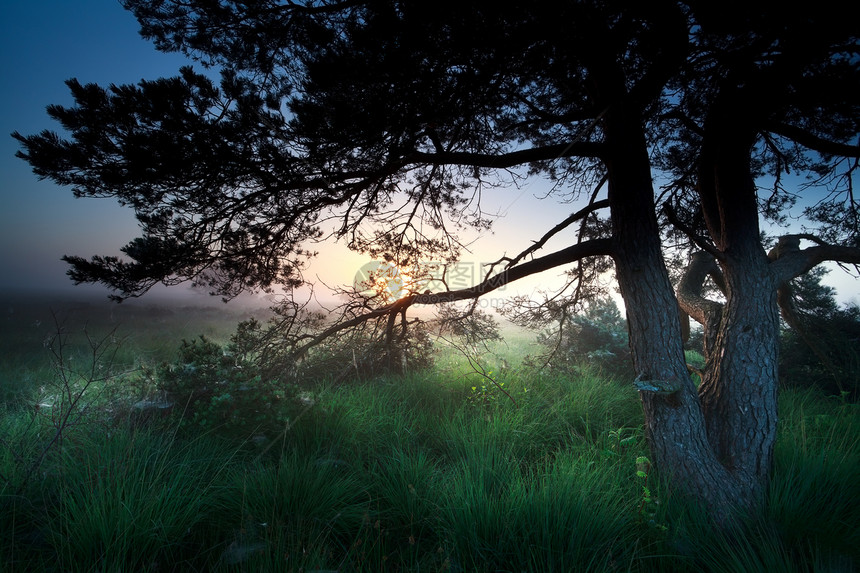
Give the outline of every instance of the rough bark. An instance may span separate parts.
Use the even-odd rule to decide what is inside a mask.
[[[656,387],[667,382],[678,390],[670,393],[641,391],[647,435],[654,459],[664,476],[681,494],[701,500],[717,521],[722,521],[732,512],[736,501],[733,491],[734,479],[715,456],[707,435],[705,421],[696,390],[685,365],[678,305],[665,266],[660,247],[650,170],[643,134],[636,119],[617,109],[609,114],[605,123],[606,135],[611,150],[608,158],[609,192],[615,245],[613,251],[617,277],[626,308],[634,366],[639,382],[653,381]]]
[[[776,290],[772,278],[761,261],[730,259],[725,268],[728,296],[723,312],[714,350],[708,361],[704,378],[699,391],[711,443],[719,460],[733,475],[738,484],[734,489],[745,505],[754,506],[758,503],[770,478],[777,423],[778,310],[776,303]]]
[[[850,263],[860,257],[860,250],[822,245],[803,250],[791,249],[783,253],[769,253],[766,259],[757,241],[753,244],[751,232],[746,239],[733,241],[734,247],[721,254],[723,272],[716,275],[722,282],[721,289],[727,298],[725,305],[701,296],[703,282],[708,275],[718,271],[717,262],[710,253],[700,252],[695,255],[678,287],[678,300],[682,310],[704,326],[706,366],[699,394],[711,446],[720,463],[730,474],[729,486],[736,495],[739,506],[753,509],[762,501],[770,478],[777,423],[777,382],[779,314],[784,305],[777,302],[787,280],[807,270],[814,261],[823,261],[825,256]],[[722,215],[731,218],[731,209],[726,205]],[[792,257],[794,261],[784,261],[782,257]]]
[[[750,169],[749,152],[756,134],[747,127],[753,123],[741,113],[737,104],[729,97],[724,108],[718,105],[706,128],[705,143],[702,149],[699,176],[699,191],[710,235],[719,254],[726,299],[699,393],[709,439],[716,457],[731,476],[731,489],[740,506],[752,510],[760,505],[770,477],[777,424],[778,346],[779,319],[776,292],[779,282],[761,245],[755,184]]]

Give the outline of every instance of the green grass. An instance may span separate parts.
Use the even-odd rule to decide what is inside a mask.
[[[222,451],[206,440],[178,442],[167,436],[149,432],[117,432],[109,437],[88,436],[79,444],[66,450],[53,467],[63,467],[62,483],[57,492],[57,499],[46,507],[44,525],[47,539],[63,570],[88,570],[115,571],[147,570],[182,561],[188,549],[197,549],[218,523],[215,517],[231,510],[228,493],[219,475],[233,465],[230,453]]]
[[[585,370],[577,379],[531,373],[520,366],[528,341],[497,346],[480,376],[448,353],[437,368],[404,376],[312,388],[313,403],[291,411],[285,428],[260,440],[227,438],[216,429],[196,436],[171,418],[140,426],[132,418],[104,416],[104,400],[48,448],[57,426],[48,413],[9,401],[0,415],[0,559],[4,571],[556,571],[855,571],[860,565],[860,418],[857,406],[808,389],[782,392],[773,484],[767,512],[728,531],[715,531],[694,507],[666,496],[654,478],[637,477],[637,459],[648,454],[643,434],[641,408],[634,388]],[[487,377],[503,383],[506,396]],[[497,369],[499,355],[509,363]]]

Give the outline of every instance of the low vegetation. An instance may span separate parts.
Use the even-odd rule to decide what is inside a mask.
[[[228,327],[213,328],[189,320],[190,313],[176,311],[148,335],[142,324],[70,321],[28,327],[9,318],[3,336],[31,327],[45,343],[5,356],[0,442],[0,559],[5,571],[107,572],[144,571],[731,571],[855,571],[860,565],[860,414],[856,403],[813,387],[791,387],[782,392],[774,477],[767,511],[727,529],[714,529],[694,505],[660,484],[645,447],[641,403],[630,381],[602,365],[535,369],[525,357],[540,354],[534,335],[514,330],[474,355],[437,341],[435,365],[398,374],[344,379],[340,370],[299,384],[260,375],[249,356],[238,355]],[[196,325],[208,335],[202,339],[179,331]]]

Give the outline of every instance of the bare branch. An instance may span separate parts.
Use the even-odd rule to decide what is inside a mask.
[[[686,269],[677,289],[678,302],[682,312],[682,329],[685,340],[689,335],[689,318],[691,317],[704,326],[705,334],[705,344],[704,351],[706,358],[713,346],[721,317],[723,305],[702,296],[703,285],[707,276],[717,277],[715,282],[722,283],[722,278],[715,260],[708,252],[701,251],[694,254],[692,260]]]
[[[542,248],[549,239],[582,218],[586,217],[595,211],[609,206],[609,200],[602,200],[591,203],[582,209],[572,214],[562,222],[558,224],[532,245],[510,260],[507,266],[510,267],[514,266],[526,256]]]
[[[707,239],[695,233],[692,229],[679,219],[676,213],[668,202],[664,204],[664,212],[671,224],[680,230],[698,246],[718,260],[722,261],[724,258],[723,254]]]
[[[540,147],[536,147],[499,154],[487,154],[464,152],[443,152],[439,153],[415,152],[407,154],[399,161],[403,166],[413,164],[443,164],[496,169],[514,167],[540,161],[549,161],[561,158],[578,157],[601,158],[605,152],[605,148],[601,143],[574,141],[569,143],[562,143]]]
[[[678,109],[676,109],[662,115],[660,119],[674,119],[680,122],[682,126],[699,136],[704,136],[704,129],[690,117]]]
[[[413,304],[421,304],[430,305],[474,299],[522,278],[588,257],[597,256],[610,256],[613,251],[611,239],[597,239],[581,243],[507,269],[475,286],[457,290],[438,293],[411,294],[383,307],[365,312],[348,320],[335,324],[319,333],[296,350],[296,355],[300,356],[336,333],[359,325],[370,320],[387,316],[392,317],[404,313]]]
[[[813,247],[782,254],[771,263],[770,268],[778,284],[782,284],[807,272],[818,264],[827,261],[860,265],[860,247],[854,247],[831,245],[816,240],[819,244]]]
[[[768,122],[765,127],[772,132],[785,137],[809,149],[831,155],[856,158],[860,157],[860,146],[845,144],[825,139],[814,134],[799,127],[779,122]]]

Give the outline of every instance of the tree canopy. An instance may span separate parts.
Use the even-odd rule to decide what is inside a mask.
[[[681,491],[700,498],[720,517],[733,505],[756,506],[768,480],[776,423],[778,304],[788,309],[788,282],[826,260],[860,263],[860,218],[853,184],[857,167],[860,69],[856,28],[837,3],[825,1],[800,12],[764,0],[714,4],[699,0],[640,3],[586,0],[564,3],[428,2],[387,0],[293,1],[124,0],[141,24],[141,34],[162,50],[184,52],[210,71],[183,68],[177,77],[109,87],[68,82],[76,104],[47,110],[69,134],[15,135],[36,174],[72,187],[79,196],[113,197],[135,210],[143,235],[123,248],[126,258],[66,256],[73,281],[104,283],[120,297],[139,296],[155,284],[193,280],[228,298],[246,289],[299,286],[309,245],[329,227],[348,247],[420,272],[422,260],[457,261],[462,228],[489,226],[480,198],[498,186],[529,175],[553,181],[551,198],[580,199],[582,205],[513,256],[503,253],[476,287],[410,294],[396,301],[355,307],[320,337],[381,317],[405,319],[409,305],[469,300],[530,274],[561,268],[571,277],[566,292],[544,301],[519,300],[509,315],[524,322],[570,313],[591,293],[588,280],[613,267],[627,309],[631,354],[654,456]],[[696,389],[683,364],[679,307],[706,327],[707,373]],[[773,245],[761,232],[762,218],[782,224],[797,203],[805,224]],[[563,229],[576,229],[576,240],[566,248],[543,255],[544,243]],[[673,257],[687,263],[675,296],[666,265]],[[709,296],[707,277],[719,297]]]

